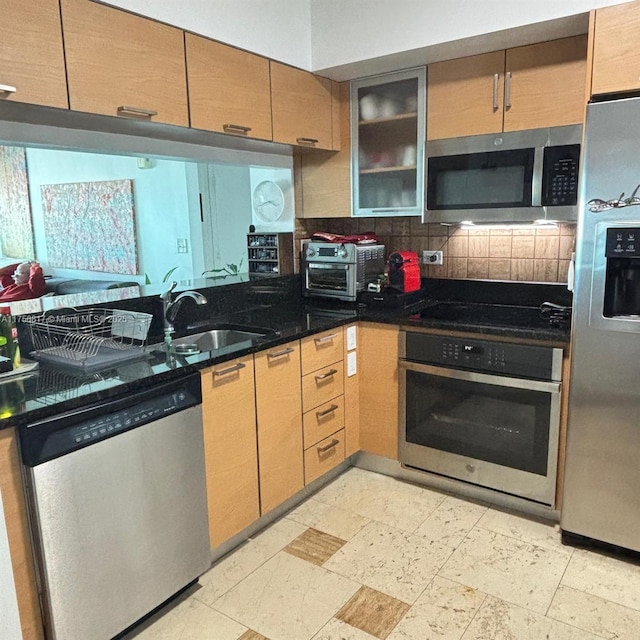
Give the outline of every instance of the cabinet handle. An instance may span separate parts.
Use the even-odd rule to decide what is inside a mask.
[[[294,352],[294,348],[290,347],[289,347],[279,351],[271,353],[267,353],[267,357],[270,358],[277,358]]]
[[[498,90],[499,86],[499,80],[500,74],[496,73],[493,78],[493,111],[497,111],[499,107],[498,99],[499,100]]]
[[[0,84],[0,93],[5,93],[9,94],[17,92],[17,88],[13,86],[10,85]]]
[[[229,374],[240,370],[246,367],[246,365],[242,363],[238,363],[232,366],[225,369],[218,370],[214,370],[213,373],[214,376],[221,376]]]
[[[117,107],[117,114],[120,116],[128,117],[129,115],[146,117],[150,119],[154,116],[158,115],[158,112],[154,110],[134,107],[130,106],[123,105]]]
[[[505,109],[511,108],[511,76],[512,76],[511,72],[507,72],[505,76]]]
[[[316,375],[315,378],[317,381],[321,381],[331,377],[335,375],[338,371],[336,369],[332,369],[323,374]]]
[[[317,449],[318,453],[323,453],[330,450],[338,445],[340,441],[337,439],[333,439],[329,444],[323,447],[318,447]]]
[[[339,336],[338,335],[334,333],[323,337],[315,338],[314,337],[314,341],[318,344],[320,344],[331,341]]]
[[[338,409],[338,405],[332,404],[330,407],[325,410],[321,411],[317,411],[316,414],[318,418],[323,417],[330,414],[334,412]]]
[[[232,133],[236,134],[245,135],[253,128],[234,124],[223,124],[223,130],[228,133]]]
[[[319,140],[318,139],[303,137],[299,137],[295,139],[297,143],[302,145],[306,145],[313,146],[319,142]]]

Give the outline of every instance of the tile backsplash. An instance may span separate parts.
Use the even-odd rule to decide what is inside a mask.
[[[564,223],[555,228],[517,228],[513,229],[483,228],[469,230],[435,224],[422,224],[419,218],[407,217],[390,218],[330,219],[296,219],[296,247],[299,252],[300,241],[317,231],[346,234],[374,231],[386,247],[387,255],[396,250],[415,250],[421,259],[423,250],[443,251],[443,265],[421,265],[422,276],[441,278],[478,279],[549,282],[566,282],[570,260],[575,244],[575,224]]]

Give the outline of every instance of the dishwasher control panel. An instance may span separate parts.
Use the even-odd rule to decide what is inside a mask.
[[[193,405],[193,397],[185,391],[180,391],[160,398],[156,398],[132,407],[107,416],[102,416],[92,420],[88,420],[68,429],[65,435],[75,444],[100,440],[117,432],[126,430],[132,427],[139,426]]]
[[[162,384],[122,397],[94,404],[89,407],[19,428],[22,461],[28,466],[34,466],[84,447],[89,446],[111,437],[186,409],[201,403],[200,377],[196,374],[185,379]]]

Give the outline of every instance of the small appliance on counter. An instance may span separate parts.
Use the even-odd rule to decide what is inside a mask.
[[[337,236],[329,234],[321,235],[338,239],[331,241],[314,241],[319,234],[314,234],[313,240],[305,244],[302,253],[303,295],[325,297],[346,301],[355,302],[359,294],[367,289],[369,283],[377,281],[384,272],[384,245],[376,244],[375,234],[364,234],[369,237],[363,243],[359,243],[356,236],[350,236],[352,241],[345,241],[346,236]]]
[[[388,287],[396,290],[402,293],[408,293],[419,290],[421,286],[421,279],[419,262],[417,253],[412,251],[398,251],[391,254],[388,261]]]

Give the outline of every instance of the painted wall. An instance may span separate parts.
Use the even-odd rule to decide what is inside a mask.
[[[176,279],[189,279],[201,273],[200,264],[193,265],[194,237],[195,234],[195,254],[201,260],[200,235],[191,233],[191,219],[199,219],[199,212],[190,211],[198,205],[193,196],[188,197],[188,173],[192,184],[196,165],[183,162],[153,159],[151,169],[138,169],[137,158],[31,148],[27,150],[27,159],[37,255],[47,274],[68,277],[99,279],[132,280],[132,276],[126,276],[48,267],[40,185],[47,184],[124,179],[133,179],[139,263],[139,282],[144,282],[144,273],[148,274],[152,282],[160,282],[167,271],[176,265],[180,268],[173,274]],[[177,238],[188,238],[190,253],[177,253]]]
[[[179,0],[110,0],[106,3],[117,6],[221,41],[304,69],[311,69],[310,0]]]
[[[442,44],[497,32],[508,32],[519,27],[577,15],[598,7],[619,3],[621,0],[537,0],[530,2],[503,0],[311,0],[312,40],[312,69],[319,70]],[[537,39],[546,40],[553,36],[546,24]],[[469,54],[460,48],[449,52],[446,57],[452,58]],[[433,61],[423,56],[422,64]]]
[[[341,80],[394,70],[444,59],[586,32],[586,15],[591,9],[618,3],[622,0],[536,0],[532,3],[521,0],[214,0],[181,0],[109,0],[109,4],[130,10],[287,63]]]

